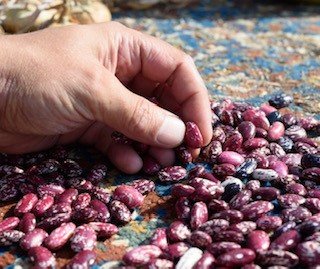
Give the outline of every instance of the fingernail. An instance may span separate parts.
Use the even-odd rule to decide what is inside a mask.
[[[170,116],[166,116],[166,117],[163,123],[158,132],[157,138],[157,142],[161,144],[166,147],[174,147],[178,145],[183,141],[185,133],[185,129],[186,129],[185,125],[182,120],[178,119],[180,118]]]

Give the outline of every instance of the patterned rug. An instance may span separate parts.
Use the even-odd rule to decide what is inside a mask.
[[[313,114],[320,120],[320,6],[291,5],[289,1],[287,5],[253,1],[217,1],[202,1],[200,5],[178,10],[165,6],[145,11],[124,11],[113,15],[115,20],[119,21],[128,26],[163,39],[184,50],[193,57],[213,98],[230,98],[234,100],[244,100],[253,104],[258,105],[266,101],[274,94],[281,91],[286,92],[294,97],[295,104],[290,107],[298,113]],[[162,185],[157,183],[155,192],[148,195],[141,210],[135,213],[133,221],[121,228],[119,234],[107,240],[103,243],[99,243],[97,247],[99,265],[93,268],[118,268],[117,261],[121,258],[127,247],[141,244],[150,237],[155,228],[166,225],[166,221],[170,219],[172,204],[168,195],[170,187]],[[27,258],[14,248],[0,248],[0,268],[28,268]],[[126,176],[113,169],[108,176],[107,186],[114,186],[126,181],[140,178],[144,175]],[[81,149],[74,152],[79,158],[83,158],[90,162],[96,158],[96,154],[87,149]],[[58,268],[62,267],[72,255],[63,250],[58,253]],[[0,213],[2,217],[12,205],[2,207]]]

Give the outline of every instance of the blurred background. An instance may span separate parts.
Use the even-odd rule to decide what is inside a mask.
[[[194,7],[202,2],[211,2],[214,4],[219,4],[230,1],[213,0],[211,1],[189,0],[0,0],[0,33],[22,33],[37,30],[48,27],[55,27],[74,24],[83,24],[105,22],[112,20],[112,15],[117,13],[122,10],[131,10],[162,9],[172,10],[179,9],[183,7]],[[304,3],[315,4],[320,3],[320,0],[306,0],[302,1],[294,0],[288,0],[286,1],[274,1],[273,4],[281,3],[292,4],[297,4]],[[259,2],[259,1],[237,0],[239,1],[232,1],[239,5],[245,5],[251,2]],[[260,3],[264,3],[269,4],[271,1],[260,1]]]

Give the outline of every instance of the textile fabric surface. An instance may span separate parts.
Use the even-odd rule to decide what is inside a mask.
[[[206,84],[212,97],[216,99],[229,98],[233,100],[244,101],[257,105],[267,101],[275,93],[283,91],[294,97],[294,104],[289,107],[298,113],[311,114],[320,119],[320,7],[307,5],[287,5],[253,1],[203,1],[198,5],[192,6],[185,9],[174,9],[169,6],[163,6],[156,9],[140,11],[124,11],[114,14],[114,19],[143,32],[156,36],[182,49],[193,57]],[[117,267],[117,262],[128,247],[135,246],[147,241],[156,227],[165,226],[168,219],[170,221],[172,204],[168,195],[170,191],[170,186],[161,185],[156,180],[156,192],[148,194],[141,210],[134,213],[134,220],[127,225],[121,228],[119,234],[99,244],[96,249],[98,253],[98,264],[93,268],[109,268],[113,266]],[[0,268],[28,268],[27,257],[15,248],[0,248]],[[113,170],[107,174],[106,186],[111,187],[127,181],[143,177],[143,175],[127,176]],[[92,163],[96,154],[89,149],[80,148],[73,154]],[[72,255],[65,251],[59,251],[58,256],[58,268],[61,268]],[[10,206],[2,206],[0,213],[2,217]]]

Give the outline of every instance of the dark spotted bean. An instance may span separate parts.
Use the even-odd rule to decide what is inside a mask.
[[[295,228],[296,227],[296,223],[293,221],[290,221],[286,222],[274,231],[274,238],[275,238],[286,232]]]
[[[266,116],[262,115],[258,115],[256,116],[252,119],[252,123],[258,128],[263,128],[261,129],[269,130],[270,126],[270,124]]]
[[[291,208],[282,210],[281,214],[284,221],[285,222],[291,221],[300,222],[311,216],[312,214],[307,208],[300,206],[296,208]]]
[[[183,184],[178,184],[180,183],[176,184],[172,187],[172,196],[177,197],[187,197],[194,193],[195,192],[195,188],[189,185]]]
[[[308,168],[303,170],[302,175],[303,178],[305,179],[312,180],[318,182],[320,177],[320,168],[316,167],[311,167],[313,168]]]
[[[109,207],[111,215],[115,220],[121,223],[127,223],[131,221],[131,213],[130,211],[125,204],[119,201],[115,200],[114,200],[110,203],[110,207]]]
[[[97,215],[95,220],[98,221],[105,222],[109,222],[111,217],[108,207],[102,202],[96,199],[95,199],[91,201],[90,206],[93,209],[97,212]]]
[[[217,264],[220,265],[230,267],[235,267],[244,265],[253,262],[256,256],[254,252],[250,249],[241,248],[239,249],[232,250],[221,255],[217,258]]]
[[[93,166],[89,172],[87,178],[89,181],[96,185],[102,181],[106,176],[107,172],[108,169],[106,165],[102,164],[97,164]]]
[[[187,164],[192,162],[193,158],[191,152],[184,146],[182,145],[175,148],[175,153],[177,157],[182,163]],[[203,150],[202,152],[203,152],[202,154],[208,158],[209,153],[208,153],[210,145],[208,145],[206,149],[208,151]],[[160,168],[159,169],[160,171]]]
[[[37,225],[38,228],[41,228],[45,230],[50,230],[59,226],[63,223],[69,222],[71,218],[71,213],[60,213],[50,217],[46,218],[39,222]]]
[[[188,219],[190,218],[191,210],[191,204],[187,197],[182,197],[180,198],[179,198],[175,205],[175,209],[177,216],[178,219]]]
[[[296,247],[296,245],[300,242],[301,238],[301,237],[297,231],[295,230],[290,230],[282,234],[273,241],[270,246],[270,250],[271,249],[290,250]]]
[[[230,230],[237,231],[235,232],[240,232],[245,235],[248,234],[257,228],[257,226],[255,222],[249,221],[244,221],[237,223],[230,226],[229,229]]]
[[[213,241],[218,242],[224,241],[233,242],[240,244],[243,244],[245,240],[244,236],[241,232],[237,232],[232,230],[225,230],[227,231],[222,231],[212,236]]]
[[[259,254],[258,257],[259,264],[263,266],[272,266],[277,265],[290,267],[294,267],[299,261],[299,260],[298,256],[290,252],[281,250],[268,250],[264,252]]]
[[[67,189],[61,194],[55,197],[57,203],[65,203],[70,204],[75,200],[76,200],[78,194],[78,190],[73,188],[68,188],[70,189]]]
[[[91,197],[89,193],[82,193],[81,195],[80,193],[72,203],[72,208],[76,210],[80,210],[85,208],[88,207],[91,201]]]
[[[252,198],[255,200],[260,200],[271,201],[275,199],[280,195],[280,191],[276,188],[272,187],[260,187],[260,188],[254,191],[253,192]]]
[[[139,191],[140,193],[144,195],[154,191],[155,189],[155,183],[153,181],[146,179],[136,179],[138,180],[134,180],[126,184],[133,187]]]
[[[158,175],[161,182],[175,182],[179,181],[183,179],[187,176],[187,170],[184,168],[180,166],[174,166],[170,167],[167,167],[159,171]]]
[[[106,204],[108,204],[110,202],[111,198],[111,192],[108,190],[103,188],[95,187],[94,187],[91,192],[92,196],[96,199],[97,199],[102,202]]]
[[[190,225],[192,229],[196,229],[198,228],[208,220],[208,210],[206,204],[202,202],[196,202],[193,206],[191,210],[190,217]]]
[[[37,246],[29,249],[28,253],[28,257],[29,255],[31,261],[33,262],[35,266],[34,268],[40,269],[53,268],[54,268],[56,264],[56,260],[54,256],[47,248],[41,246]]]
[[[86,208],[85,208],[72,212],[71,219],[72,217],[72,220],[78,223],[88,223],[93,221],[97,219],[98,215],[98,212],[92,208],[88,207]]]
[[[224,219],[228,221],[229,221],[230,224],[238,223],[243,219],[243,215],[240,211],[236,210],[228,209],[230,210],[224,210],[219,212],[212,215],[211,218],[216,219]]]
[[[62,194],[65,190],[62,186],[54,184],[46,184],[44,185],[40,185],[37,189],[37,191],[40,197],[43,197],[48,195],[54,197],[57,195]]]
[[[32,211],[36,216],[42,216],[54,203],[54,199],[53,197],[49,195],[46,195],[39,199],[33,208]]]
[[[212,236],[213,234],[218,233],[222,231],[227,229],[229,227],[229,223],[227,220],[221,219],[212,219],[202,224],[198,229],[207,233]]]
[[[274,207],[273,204],[267,201],[256,201],[254,202],[253,202],[243,206],[241,210],[241,211],[243,214],[245,219],[252,220],[254,220],[258,218],[272,210],[273,210]]]
[[[308,209],[314,214],[319,213],[320,211],[320,199],[318,198],[306,198],[304,205],[307,209]]]
[[[269,145],[268,141],[266,139],[262,138],[251,138],[244,142],[243,147],[248,150],[251,150],[264,147]]]
[[[248,158],[239,166],[238,167],[236,171],[235,177],[242,178],[248,178],[253,172],[257,167],[257,161],[253,158]]]
[[[211,244],[212,243],[212,239],[210,235],[202,231],[193,231],[189,239],[190,244],[192,244],[192,245],[200,248],[204,248]]]
[[[229,252],[236,249],[240,249],[241,247],[240,245],[234,242],[215,242],[213,243],[207,247],[207,250],[216,257],[220,256],[221,254]]]
[[[274,230],[278,228],[282,225],[282,219],[278,216],[270,216],[266,215],[257,219],[256,223],[258,228],[267,232],[273,231]]]
[[[191,148],[200,148],[203,144],[203,139],[200,131],[197,125],[193,122],[186,122],[186,131],[184,140],[187,146]]]
[[[309,219],[307,220],[306,220],[302,223],[297,226],[296,225],[296,230],[304,237],[306,237],[318,232],[319,230],[320,232],[320,220],[313,220]]]
[[[238,125],[238,131],[241,133],[244,140],[247,140],[255,137],[256,129],[255,125],[252,122],[248,121],[244,121]]]
[[[306,199],[303,197],[299,195],[295,194],[284,194],[278,197],[278,201],[281,207],[286,208],[295,208],[305,203]]]
[[[212,140],[209,145],[205,147],[202,151],[202,155],[205,157],[206,161],[211,162],[209,163],[214,163],[219,155],[222,153],[222,144],[218,141]]]
[[[233,134],[228,137],[223,145],[223,149],[227,151],[236,151],[240,149],[242,145],[243,141],[243,139],[242,135],[238,132],[234,132]]]
[[[307,137],[307,134],[305,130],[301,127],[297,125],[293,125],[291,126],[285,130],[285,135],[294,141],[295,141],[301,138],[306,137]]]
[[[308,266],[316,265],[320,264],[320,243],[316,241],[308,241],[298,244],[298,245],[296,249],[296,253],[298,256],[302,264]]]
[[[56,203],[47,210],[43,215],[44,218],[52,217],[58,214],[63,213],[67,213],[71,214],[72,210],[72,209],[69,203]]]
[[[219,126],[218,126],[213,129],[212,141],[219,141],[220,143],[224,143],[226,139],[226,135],[223,129]]]
[[[251,191],[253,191],[259,188],[260,188],[261,184],[260,181],[256,180],[251,180],[249,181],[248,181],[245,187],[247,189]]]
[[[212,170],[213,174],[219,177],[222,177],[231,176],[235,174],[236,170],[235,166],[231,164],[223,163],[225,164],[215,165],[214,165]]]
[[[86,269],[91,267],[95,262],[97,255],[94,251],[90,250],[83,250],[75,255],[69,263],[67,264],[66,269],[80,269],[78,268]]]
[[[19,240],[26,234],[22,232],[17,230],[13,230],[9,229],[11,230],[7,230],[0,232],[0,246],[9,246],[14,244],[15,243],[19,242]]]
[[[124,185],[120,185],[122,186],[118,186],[113,193],[113,199],[118,200],[122,202],[130,209],[137,208],[135,207],[140,207],[143,203],[144,198],[141,193],[134,188],[130,186]]]
[[[143,165],[142,169],[145,174],[150,175],[155,175],[160,171],[161,167],[161,165],[151,156],[148,155],[143,157]]]
[[[229,207],[228,203],[222,200],[214,199],[213,199],[209,202],[208,206],[208,210],[211,212],[218,212],[229,209]]]
[[[301,159],[301,164],[303,168],[309,168],[316,167],[320,167],[320,154],[304,154]]]

